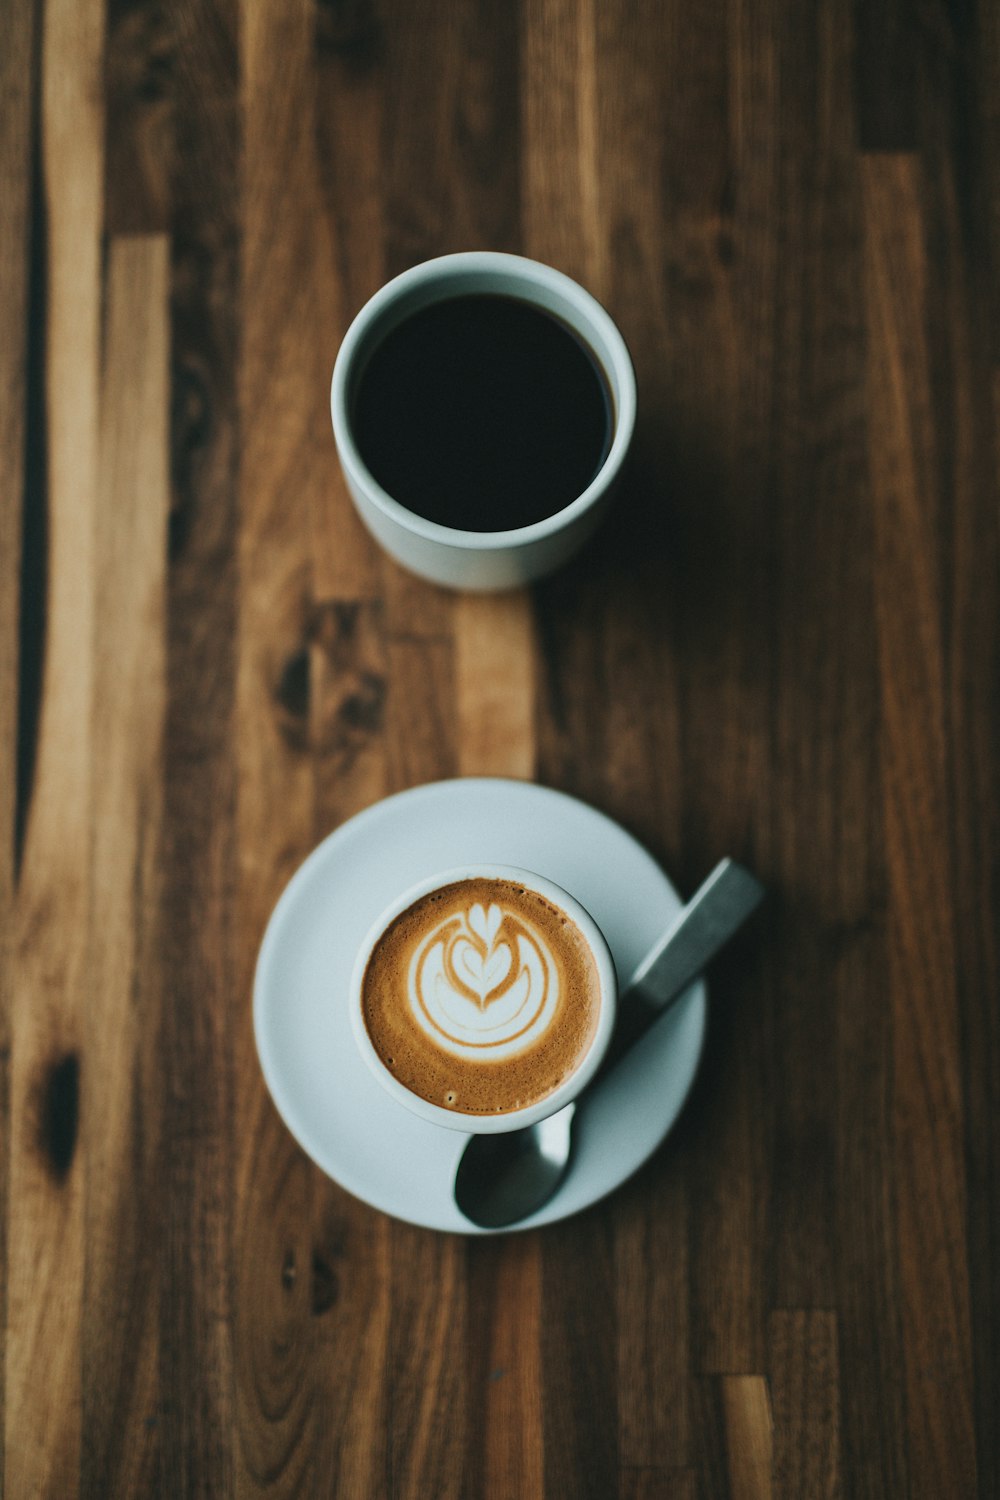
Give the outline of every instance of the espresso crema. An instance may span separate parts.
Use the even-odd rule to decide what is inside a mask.
[[[462,1113],[501,1113],[523,1108],[544,1099],[573,1073],[591,1047],[600,1011],[600,981],[596,963],[584,935],[568,915],[542,894],[512,881],[476,877],[444,886],[422,897],[391,922],[374,947],[364,975],[361,1000],[364,1025],[380,1059],[403,1085],[433,1104]]]

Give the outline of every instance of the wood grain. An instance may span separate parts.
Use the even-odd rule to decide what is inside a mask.
[[[966,1222],[978,1484],[983,1494],[1000,1484],[996,1423],[985,1417],[983,1374],[997,1369],[996,1277],[985,1270],[996,1263],[996,1130],[982,1111],[987,1098],[996,1101],[1000,1075],[996,1022],[998,910],[995,861],[981,862],[986,843],[995,846],[996,801],[981,794],[983,768],[998,761],[997,612],[983,609],[985,578],[998,575],[995,530],[986,518],[994,513],[998,488],[996,434],[997,303],[995,279],[988,268],[995,263],[997,205],[996,18],[986,6],[975,17],[940,17],[921,61],[922,108],[918,133],[925,168],[918,183],[920,208],[925,221],[928,371],[935,415],[936,465],[931,503],[940,539],[940,587],[948,622],[941,630],[943,707],[952,875],[956,1014],[945,1035],[961,1060]],[[964,1360],[961,1277],[965,1268],[959,1261],[957,1323],[957,1345],[935,1350],[934,1359]],[[972,1435],[963,1411],[960,1432],[966,1443]]]
[[[618,1424],[618,1458],[623,1485],[630,1470],[663,1469],[680,1472],[692,1463],[693,1452],[690,1385],[692,1363],[691,1320],[688,1295],[691,1273],[690,1246],[690,1197],[684,1173],[645,1172],[626,1190],[615,1227],[614,1274],[617,1348]]]
[[[730,1493],[734,1500],[772,1500],[772,1418],[767,1383],[762,1376],[728,1376],[721,1379],[722,1406],[724,1415]]]
[[[1000,24],[995,6],[748,0],[724,8],[638,0],[415,0],[0,1],[0,1051],[0,1491],[13,1500],[135,1496],[701,1500],[992,1496],[999,1483],[999,920],[1000,580]],[[532,779],[586,799],[637,836],[686,895],[723,854],[744,859],[768,885],[768,905],[713,969],[705,1057],[684,1114],[660,1152],[610,1198],[544,1231],[489,1238],[438,1235],[375,1212],[317,1169],[280,1121],[256,1060],[250,1003],[259,940],[285,882],[321,838],[388,794],[445,777]],[[632,465],[613,516],[575,562],[533,588],[487,598],[433,588],[384,557],[357,517],[337,466],[328,413],[331,367],[348,322],[383,281],[421,259],[479,246],[536,256],[576,276],[607,305],[630,343],[641,398]]]
[[[103,1484],[125,1493],[153,1489],[158,1473],[157,1423],[160,1285],[158,1251],[162,1230],[157,1182],[161,1165],[161,1121],[158,1104],[161,993],[157,974],[162,903],[163,735],[165,716],[166,565],[165,542],[169,509],[169,243],[166,235],[113,238],[107,266],[99,492],[95,526],[97,602],[94,631],[94,745],[99,748],[93,787],[91,984],[83,1049],[94,1080],[80,1140],[87,1166],[83,1360],[90,1377],[83,1393],[83,1489],[94,1493]]]
[[[479,1384],[482,1416],[467,1448],[480,1493],[499,1498],[511,1494],[536,1494],[544,1492],[545,1398],[541,1359],[540,1318],[543,1301],[539,1245],[531,1236],[477,1247],[470,1257],[470,1314],[476,1326],[479,1359],[469,1365]]]
[[[968,1282],[964,1235],[955,1232],[966,1216],[955,970],[955,942],[947,856],[949,811],[943,646],[938,625],[934,494],[925,484],[935,465],[926,445],[931,428],[927,359],[920,318],[926,286],[913,159],[886,156],[868,165],[864,177],[866,220],[866,287],[869,312],[873,421],[881,437],[872,459],[879,577],[899,581],[878,594],[878,634],[885,720],[882,761],[889,882],[890,991],[894,1018],[894,1098],[895,1174],[909,1408],[923,1413],[912,1481],[914,1492],[930,1495],[956,1480],[971,1489],[975,1482]],[[946,1421],[937,1396],[927,1396],[929,1385],[954,1391]]]
[[[99,6],[54,3],[44,8],[40,91],[40,158],[45,206],[43,435],[38,436],[45,479],[29,498],[45,519],[28,533],[45,551],[44,573],[30,577],[30,587],[45,590],[34,618],[45,620],[37,717],[30,722],[30,775],[21,782],[23,839],[14,917],[10,1101],[5,1464],[11,1492],[77,1494],[80,1488],[82,1383],[81,1326],[84,1279],[84,1164],[77,1150],[82,1099],[94,1084],[82,1063],[89,995],[90,883],[95,525],[98,489],[98,402],[102,291],[100,267],[102,128],[99,87],[104,17]]]
[[[460,775],[494,775],[531,779],[534,769],[535,745],[535,709],[533,617],[529,596],[517,591],[494,596],[463,595],[455,604],[455,663],[458,737],[458,769]]]
[[[28,668],[37,659],[37,640],[34,650],[21,646],[22,617],[38,625],[39,608],[25,610],[25,594],[31,595],[32,570],[25,565],[32,533],[27,478],[30,466],[26,438],[42,405],[41,328],[29,329],[29,321],[37,322],[44,295],[39,264],[32,270],[32,212],[37,203],[35,88],[37,48],[37,6],[23,6],[4,16],[6,43],[0,61],[0,95],[6,101],[0,131],[0,193],[6,209],[0,217],[0,318],[7,333],[0,346],[0,763],[8,769],[0,779],[0,1107],[3,1149],[0,1153],[0,1224],[10,1221],[11,1066],[14,1013],[15,902],[24,761],[22,747],[34,737],[26,732],[30,721]],[[4,1309],[0,1337],[0,1401],[6,1414],[10,1235],[0,1233],[0,1305]],[[6,1423],[0,1420],[0,1474],[5,1473]],[[29,319],[34,292],[35,320]],[[34,434],[36,456],[40,434]]]
[[[164,789],[165,859],[163,901],[170,918],[163,931],[162,1088],[164,1145],[160,1186],[163,1219],[158,1422],[163,1490],[208,1496],[233,1490],[236,1436],[223,1411],[234,1409],[232,1228],[235,1018],[245,1014],[245,995],[236,991],[234,974],[235,760],[231,756],[236,675],[237,381],[238,112],[237,23],[233,7],[194,0],[174,11],[171,290],[172,405],[171,414],[171,512],[167,542],[167,693]]]
[[[776,1309],[769,1318],[770,1341],[768,1363],[774,1418],[774,1493],[777,1498],[805,1495],[820,1497],[842,1494],[840,1443],[840,1392],[837,1319],[831,1312]]]

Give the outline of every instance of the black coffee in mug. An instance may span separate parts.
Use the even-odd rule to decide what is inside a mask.
[[[357,450],[377,483],[408,511],[448,527],[484,533],[524,527],[561,511],[585,491],[606,460],[613,437],[613,403],[606,376],[591,350],[560,318],[529,302],[499,293],[459,294],[426,306],[394,325],[372,349],[357,379],[350,410]]]

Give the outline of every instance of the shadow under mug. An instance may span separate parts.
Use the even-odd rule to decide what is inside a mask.
[[[474,251],[444,256],[412,267],[382,287],[356,315],[338,352],[332,377],[331,408],[335,442],[349,492],[360,515],[375,539],[404,567],[436,583],[460,589],[484,591],[518,587],[541,578],[565,563],[593,533],[615,493],[632,439],[637,409],[634,369],[622,335],[605,309],[579,284],[550,266],[507,253]],[[360,453],[352,424],[352,405],[359,378],[372,351],[401,322],[425,308],[452,298],[479,294],[508,296],[557,317],[583,342],[601,368],[612,399],[612,431],[606,459],[583,492],[563,508],[531,524],[508,530],[474,531],[445,526],[408,510],[377,482]]]

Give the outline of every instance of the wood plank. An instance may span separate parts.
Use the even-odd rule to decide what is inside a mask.
[[[100,1083],[91,1093],[80,1139],[86,1162],[86,1272],[83,1319],[83,1489],[89,1493],[105,1487],[122,1494],[154,1491],[157,1479],[160,1198],[159,1034],[163,723],[165,708],[165,589],[167,520],[169,512],[169,246],[165,235],[112,239],[107,272],[107,320],[102,395],[100,477],[95,546],[94,747],[91,984],[84,1043],[88,1068]]]
[[[908,1468],[903,1353],[899,1323],[900,1277],[895,1248],[897,1231],[890,1124],[892,1108],[892,1019],[884,997],[888,983],[883,934],[884,897],[879,896],[870,918],[849,926],[842,934],[835,959],[839,1002],[836,1048],[837,1104],[837,1213],[835,1233],[841,1398],[841,1433],[845,1488],[875,1500],[905,1483]]]
[[[913,1494],[935,1495],[957,1484],[971,1494],[976,1484],[975,1438],[971,1399],[971,1350],[961,1078],[955,974],[956,950],[948,845],[951,820],[941,611],[935,562],[930,406],[924,319],[927,292],[917,168],[913,158],[888,155],[865,160],[866,289],[873,435],[871,458],[879,568],[878,639],[885,719],[881,754],[889,881],[890,991],[893,1025],[893,1136],[902,1322]]]
[[[872,427],[867,412],[854,411],[854,398],[865,387],[857,369],[858,282],[863,279],[859,256],[857,165],[854,157],[840,168],[847,177],[849,248],[835,281],[842,328],[851,329],[849,350],[830,328],[844,437],[829,446],[818,431],[804,440],[824,456],[823,469],[843,475],[838,492],[825,485],[822,512],[837,529],[837,537],[803,535],[802,557],[814,557],[824,576],[820,581],[796,560],[804,582],[797,614],[811,621],[831,568],[831,553],[840,560],[819,636],[796,627],[791,649],[800,657],[798,695],[788,700],[792,714],[798,700],[818,702],[821,727],[814,746],[835,745],[837,764],[832,776],[819,765],[808,772],[802,788],[834,784],[833,802],[824,814],[825,878],[817,889],[813,813],[803,826],[798,881],[804,895],[789,907],[787,931],[794,946],[785,967],[788,989],[780,1026],[803,1008],[792,996],[826,991],[835,1020],[834,1034],[808,1047],[812,1067],[826,1070],[829,1045],[835,1058],[834,1236],[827,1231],[831,1161],[826,1133],[814,1134],[830,1102],[831,1075],[820,1081],[806,1068],[802,1119],[810,1122],[799,1157],[789,1159],[789,1187],[800,1173],[820,1172],[822,1191],[810,1194],[810,1234],[788,1239],[775,1297],[837,1305],[841,1388],[840,1428],[845,1489],[872,1498],[908,1491],[908,1451],[898,1310],[899,1298],[891,1139],[892,1023],[884,998],[888,986],[883,816],[877,758],[882,711],[874,650],[876,596],[883,588],[874,557],[874,525],[867,453]],[[798,1258],[817,1247],[836,1284],[829,1298],[829,1275],[818,1278]],[[802,760],[793,729],[786,737],[789,769],[798,776]],[[818,687],[817,664],[825,660],[832,671],[834,654],[843,660],[835,675]],[[791,363],[787,371],[789,390],[800,386],[805,371]],[[789,1058],[810,1044],[789,1034]],[[824,962],[811,977],[809,965],[824,947]],[[865,449],[864,473],[857,473],[859,441]],[[838,651],[829,653],[829,631],[837,631]],[[806,75],[800,85],[811,95],[813,81]],[[812,504],[812,473],[803,484]],[[841,143],[850,122],[835,127]]]
[[[391,639],[387,652],[389,684],[386,703],[387,788],[394,791],[454,775],[457,764],[457,718],[453,645],[449,640]]]
[[[784,118],[796,121],[783,142],[778,183],[781,292],[773,385],[776,500],[771,617],[773,744],[769,785],[783,789],[766,847],[781,881],[770,911],[776,956],[771,974],[775,1080],[770,1166],[774,1247],[768,1254],[773,1298],[850,1309],[843,1347],[845,1445],[852,1452],[854,1482],[872,1497],[906,1489],[906,1465],[895,1314],[897,1282],[892,1254],[891,1159],[884,1131],[890,1078],[888,1022],[882,1000],[885,983],[880,793],[874,749],[880,705],[873,648],[875,588],[867,454],[863,310],[857,293],[862,274],[862,227],[852,115],[850,23],[843,7],[832,6],[815,26],[798,11],[778,53]]]
[[[334,1492],[369,1500],[394,1493],[392,1430],[395,1364],[391,1356],[392,1222],[314,1173],[312,1220],[312,1274],[311,1279],[313,1364],[324,1385],[322,1421],[318,1424],[314,1471],[331,1475]]]
[[[777,388],[784,354],[780,310],[790,293],[784,282],[782,176],[787,133],[776,124],[788,107],[782,88],[781,43],[787,19],[779,6],[736,6],[714,58],[688,80],[690,122],[670,152],[671,205],[666,207],[671,265],[663,347],[678,345],[661,380],[668,425],[661,462],[672,535],[664,554],[673,604],[674,651],[682,667],[674,712],[679,720],[682,852],[690,888],[717,852],[741,856],[764,880],[770,896],[762,921],[713,968],[710,1024],[701,1094],[691,1102],[698,1129],[688,1175],[692,1185],[693,1360],[699,1369],[749,1375],[761,1369],[769,1215],[751,1185],[768,1179],[766,1126],[776,945],[774,912],[780,889],[780,859],[771,842],[781,814],[772,803],[773,701],[761,675],[774,650],[773,552],[776,530],[778,424],[788,419]],[[699,1427],[697,1448],[707,1495],[732,1483],[705,1451],[727,1427],[718,1396],[714,1427]],[[710,124],[713,115],[728,123],[725,131]],[[707,316],[705,348],[698,324]]]
[[[53,1],[45,7],[41,69],[41,161],[45,184],[44,259],[44,482],[30,499],[45,513],[44,652],[30,794],[25,806],[12,968],[10,1186],[12,1203],[20,1206],[8,1224],[5,1482],[11,1493],[76,1495],[80,1481],[81,1407],[81,1303],[84,1279],[83,1168],[77,1149],[81,1096],[90,1087],[84,1050],[88,995],[92,642],[94,528],[97,488],[101,283],[100,254],[103,116],[99,85],[103,39],[103,8]]]
[[[468,1342],[466,1352],[467,1403],[469,1411],[466,1460],[467,1492],[498,1500],[509,1495],[544,1495],[543,1413],[545,1405],[540,1342],[542,1303],[540,1242],[536,1234],[475,1239],[468,1242],[466,1260]]]
[[[534,767],[535,743],[534,729],[535,699],[532,606],[530,596],[522,590],[496,595],[459,595],[455,608],[455,667],[458,731],[458,769],[460,776],[492,775],[531,779]]]
[[[983,1496],[1000,1489],[1000,1436],[992,1396],[1000,1386],[1000,1313],[996,1272],[1000,1242],[1000,1166],[995,1119],[1000,1087],[1000,1034],[995,997],[1000,991],[1000,896],[994,852],[1000,835],[996,769],[1000,759],[1000,629],[995,602],[1000,565],[999,464],[997,451],[1000,338],[998,275],[1000,268],[1000,110],[998,104],[1000,13],[982,4],[966,14],[940,15],[921,33],[919,145],[922,159],[918,185],[927,258],[926,339],[935,439],[934,493],[939,524],[934,538],[940,565],[945,729],[949,758],[951,866],[966,1179],[968,1256],[978,1481]]]
[[[239,1424],[240,1438],[226,1495],[300,1494],[318,1459],[317,1397],[313,1337],[313,1256],[311,1226],[313,1169],[285,1129],[258,1097],[260,1089],[254,1078],[254,1091],[239,1113],[240,1168],[247,1180],[241,1194],[242,1211],[233,1264],[236,1304],[233,1333],[237,1354],[232,1415],[225,1418],[225,1432],[232,1433],[234,1417]],[[251,1152],[256,1170],[246,1177]]]
[[[521,31],[522,252],[547,262],[579,280],[600,297],[607,276],[606,247],[602,228],[597,134],[598,89],[594,7],[591,0],[534,0],[525,7]]]
[[[34,744],[26,698],[31,657],[39,654],[40,640],[29,641],[30,612],[22,625],[22,580],[30,593],[31,570],[23,553],[32,534],[24,514],[30,503],[27,439],[32,428],[38,449],[37,417],[44,400],[38,365],[41,330],[37,309],[44,289],[38,286],[43,263],[39,255],[32,274],[31,199],[39,190],[35,168],[35,120],[31,102],[36,89],[38,5],[8,6],[2,23],[6,42],[0,57],[0,96],[5,101],[0,123],[0,254],[0,325],[7,331],[0,347],[0,765],[8,769],[0,778],[0,1114],[6,1141],[10,1139],[11,1040],[14,996],[15,898],[23,743]],[[8,1231],[11,1217],[9,1148],[0,1153],[0,1299],[0,1414],[5,1410],[7,1325]],[[0,1416],[0,1489],[5,1468],[6,1425]],[[31,339],[28,328],[33,291],[36,306]]]
[[[670,596],[661,613],[672,669],[676,780],[670,803],[676,853],[671,875],[688,891],[723,852],[759,863],[758,840],[767,827],[765,770],[769,729],[754,685],[767,652],[765,595],[767,440],[771,415],[761,400],[761,382],[773,377],[773,223],[767,228],[762,205],[773,199],[777,167],[768,128],[774,82],[765,71],[775,44],[767,11],[757,21],[760,34],[747,38],[748,20],[731,35],[729,15],[707,11],[678,15],[662,39],[664,66],[681,81],[666,104],[656,220],[662,227],[659,349],[648,349],[658,412],[650,417],[649,464],[642,512],[649,535],[662,538],[657,558],[661,577],[646,586]],[[766,1098],[763,1049],[766,1002],[743,991],[744,966],[733,956],[712,977],[722,1002],[713,1008],[698,1129],[693,1136],[687,1180],[712,1186],[691,1196],[691,1345],[697,1370],[747,1375],[762,1368],[764,1211],[752,1185],[763,1169]],[[758,132],[759,154],[748,157],[735,184],[733,115]],[[681,61],[694,51],[697,67]]]
[[[771,781],[810,813],[792,818],[776,807],[771,855],[779,864],[783,883],[774,912],[781,952],[774,1006],[775,1078],[772,1145],[774,1262],[772,1271],[777,1298],[797,1304],[831,1306],[835,1295],[831,1224],[837,1211],[853,1221],[853,1202],[834,1196],[836,1087],[829,1063],[839,1023],[880,994],[877,965],[882,955],[866,923],[879,895],[877,788],[870,746],[877,719],[877,681],[872,660],[873,586],[869,544],[871,525],[866,473],[864,322],[857,292],[861,271],[861,218],[851,118],[852,59],[845,11],[831,6],[810,36],[801,25],[788,38],[788,55],[797,57],[786,105],[797,124],[782,167],[783,246],[796,270],[781,299],[776,428],[779,494],[776,575],[780,580],[770,644],[776,668]],[[844,970],[855,942],[866,947],[856,970],[871,962],[872,974],[859,992]],[[828,650],[832,631],[839,649]]]
[[[721,1378],[722,1409],[724,1415],[729,1492],[733,1500],[771,1500],[773,1428],[769,1392],[766,1380],[759,1376],[730,1376]]]
[[[1000,676],[1000,629],[991,605],[993,582],[1000,573],[1000,530],[994,500],[1000,486],[1000,462],[996,454],[996,435],[1000,430],[1000,373],[989,382],[991,420],[965,454],[969,500],[957,517],[955,547],[956,599],[950,712],[956,759],[954,812],[956,904],[959,943],[957,981],[961,1006],[967,1174],[969,1268],[972,1324],[977,1455],[980,1493],[986,1495],[1000,1486],[1000,1433],[994,1415],[992,1393],[1000,1387],[1000,1312],[995,1271],[1000,1243],[1000,1153],[995,1132],[996,1101],[1000,1096],[1000,1023],[994,998],[1000,991],[1000,894],[993,852],[1000,842],[995,770],[1000,754],[1000,704],[995,686]],[[993,462],[982,460],[994,449]]]
[[[617,1479],[618,1390],[610,1372],[614,1369],[617,1346],[616,1310],[614,1299],[599,1292],[611,1286],[615,1268],[609,1227],[600,1214],[593,1214],[549,1227],[542,1242],[542,1309],[541,1322],[542,1380],[546,1398],[543,1412],[545,1493],[566,1493],[589,1500],[615,1493]]]
[[[499,1499],[512,1494],[527,1495],[541,1493],[544,1483],[543,1421],[544,1401],[539,1333],[541,1318],[541,1261],[537,1237],[519,1237],[505,1243],[496,1280],[489,1378],[493,1388],[486,1397],[484,1496]]]
[[[164,794],[164,898],[163,1115],[160,1370],[162,1401],[159,1416],[162,1489],[170,1494],[231,1494],[235,1464],[234,1379],[231,1313],[234,1041],[246,1012],[247,994],[236,990],[231,899],[235,875],[233,721],[235,687],[237,439],[238,52],[235,7],[226,0],[191,0],[172,12],[175,51],[171,77],[176,153],[171,189],[172,505],[168,537],[167,698]]]
[[[419,1500],[430,1494],[446,1500],[461,1500],[466,1492],[465,1466],[468,1436],[464,1351],[468,1344],[467,1297],[463,1242],[459,1236],[442,1236],[404,1224],[393,1224],[391,1246],[390,1335],[391,1415],[388,1435],[391,1493],[400,1500]]]
[[[683,1159],[656,1161],[636,1178],[618,1199],[615,1216],[615,1297],[617,1340],[618,1443],[619,1463],[623,1469],[683,1471],[695,1461],[690,1406],[692,1361],[689,1297],[690,1275],[690,1207]]]
[[[240,925],[251,964],[272,904],[315,838],[385,792],[384,702],[386,672],[381,608],[364,601],[374,590],[373,551],[331,466],[333,447],[325,401],[336,328],[342,319],[340,271],[345,251],[332,237],[355,233],[343,189],[350,178],[353,134],[344,130],[352,76],[349,60],[329,62],[320,77],[330,89],[315,91],[314,11],[304,6],[246,8],[244,40],[248,172],[244,261],[245,337],[241,394],[244,411],[260,414],[245,430],[241,466],[239,735]],[[239,1406],[246,1435],[237,1482],[239,1494],[295,1494],[316,1473],[328,1474],[338,1492],[375,1497],[389,1492],[387,1417],[389,1244],[387,1224],[307,1165],[265,1095],[248,1024],[241,1030],[241,1075],[255,1080],[245,1097],[239,1176],[245,1208],[238,1337],[251,1356],[241,1367]],[[280,226],[289,181],[308,208],[289,235]],[[332,113],[342,131],[326,140],[335,158],[317,161],[314,131]],[[271,1354],[276,1344],[289,1350],[289,1359],[276,1365]],[[337,216],[329,210],[330,183],[338,183]]]
[[[239,991],[250,995],[255,955],[276,898],[314,842],[316,814],[312,757],[313,671],[310,631],[313,609],[313,543],[318,537],[330,453],[321,444],[321,335],[335,325],[335,285],[319,284],[314,262],[326,257],[313,136],[312,13],[308,7],[254,6],[240,9],[246,163],[243,207],[238,570],[236,707],[238,872]],[[235,1477],[236,1494],[295,1494],[318,1465],[328,1422],[339,1423],[338,1403],[316,1420],[330,1393],[315,1348],[313,1211],[316,1175],[266,1097],[246,1007],[236,1035],[239,1077],[243,1078],[236,1136],[236,1181],[242,1216],[233,1338],[247,1356],[239,1361],[236,1406],[242,1437]],[[290,221],[284,209],[290,191],[305,210]]]
[[[818,1500],[833,1500],[844,1493],[840,1452],[840,1397],[837,1322],[835,1313],[820,1310],[776,1309],[769,1318],[770,1348],[768,1362],[774,1426],[774,1494],[777,1500],[807,1495]]]

